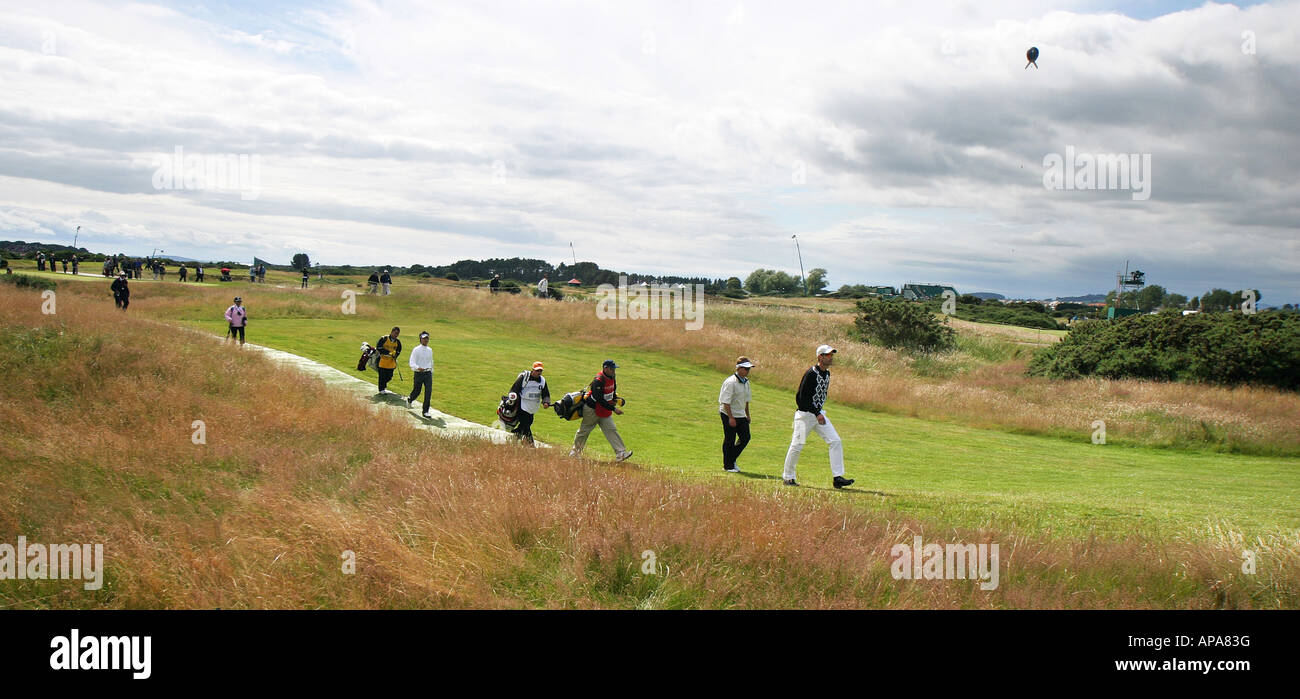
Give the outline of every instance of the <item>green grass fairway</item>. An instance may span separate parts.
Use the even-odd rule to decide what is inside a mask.
[[[1093,445],[1083,433],[1078,443],[876,413],[836,404],[833,381],[827,411],[844,441],[848,473],[858,484],[841,496],[863,507],[904,512],[949,526],[1005,528],[1060,536],[1144,534],[1198,539],[1204,531],[1226,529],[1247,535],[1294,535],[1300,527],[1300,464],[1294,459],[1215,454],[1211,452]],[[789,443],[794,387],[765,384],[761,367],[754,372],[754,438],[741,460],[742,475],[722,473],[720,455],[721,430],[715,401],[723,375],[692,359],[549,335],[544,329],[467,316],[435,291],[408,292],[401,286],[394,297],[360,299],[383,308],[382,321],[339,313],[335,302],[307,296],[292,314],[317,317],[259,318],[253,310],[249,341],[302,355],[374,381],[375,373],[354,371],[361,341],[373,342],[394,324],[403,327],[402,379],[393,389],[408,392],[412,384],[405,360],[421,329],[430,330],[435,358],[434,407],[478,423],[492,423],[496,403],[518,373],[536,359],[544,360],[553,397],[581,387],[593,377],[606,356],[620,362],[619,393],[627,398],[626,415],[615,419],[636,463],[666,469],[690,478],[741,479],[766,488],[780,488],[781,465]],[[806,489],[831,489],[826,446],[814,437],[804,451],[798,474]],[[540,439],[567,450],[578,423],[561,421],[550,411],[539,413],[534,430]],[[225,324],[188,313],[178,321],[221,335]],[[612,451],[597,429],[588,441],[588,456],[612,459]],[[247,296],[271,290],[237,281],[229,289]],[[221,308],[202,313],[216,319]]]

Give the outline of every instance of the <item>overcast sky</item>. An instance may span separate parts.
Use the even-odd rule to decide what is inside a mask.
[[[2,1],[0,9],[0,239],[72,243],[103,251],[284,262],[300,251],[325,264],[445,264],[461,258],[539,257],[556,264],[576,256],[615,270],[724,277],[763,267],[800,272],[792,235],[798,234],[805,268],[826,267],[830,284],[939,282],[1021,298],[1106,292],[1127,259],[1152,282],[1189,295],[1215,287],[1261,289],[1266,305],[1300,301],[1300,1],[1229,5],[1164,2],[646,2],[180,2],[171,5]],[[1046,164],[1069,149],[1077,154],[1150,156],[1144,190],[1053,189],[1045,186]],[[255,155],[257,181],[177,189],[159,169],[179,148],[188,156]],[[1025,67],[1028,47],[1039,47],[1038,67]]]

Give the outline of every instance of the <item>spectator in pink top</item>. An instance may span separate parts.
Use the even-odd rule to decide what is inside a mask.
[[[245,329],[248,318],[246,309],[242,305],[242,297],[235,297],[233,301],[233,305],[228,308],[225,313],[225,317],[229,325],[229,331],[227,337],[233,340],[237,334],[240,345],[243,345],[245,341]]]

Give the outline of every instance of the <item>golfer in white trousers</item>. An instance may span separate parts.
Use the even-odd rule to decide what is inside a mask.
[[[799,457],[810,431],[814,432],[828,444],[831,470],[833,477],[832,485],[837,489],[852,485],[855,480],[845,478],[842,442],[831,422],[825,415],[823,408],[828,392],[830,377],[829,368],[832,364],[837,350],[828,345],[822,345],[817,348],[817,364],[809,368],[803,377],[796,394],[797,409],[794,415],[792,440],[784,463],[783,480],[786,485],[797,486],[796,469]]]

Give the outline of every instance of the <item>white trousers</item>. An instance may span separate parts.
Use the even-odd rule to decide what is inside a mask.
[[[833,476],[843,476],[845,471],[844,467],[842,442],[829,418],[825,418],[825,424],[819,424],[815,414],[803,411],[795,411],[794,415],[792,440],[784,464],[783,477],[786,481],[796,479],[796,468],[799,457],[810,431],[814,432],[828,444],[831,470]]]

